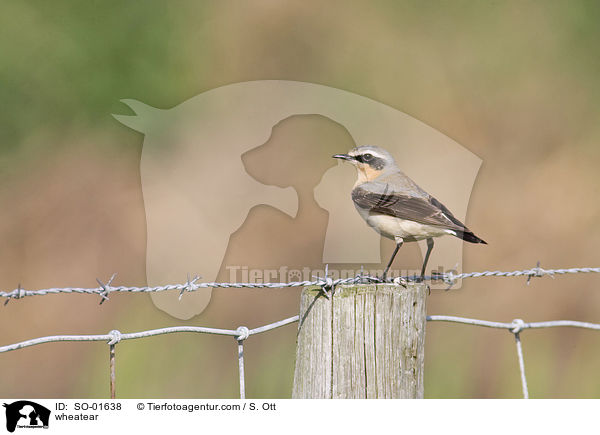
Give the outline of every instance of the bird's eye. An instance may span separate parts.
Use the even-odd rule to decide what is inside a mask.
[[[372,155],[368,153],[364,154],[363,153],[363,157],[362,155],[364,161],[367,162],[372,160],[373,159],[373,155]]]

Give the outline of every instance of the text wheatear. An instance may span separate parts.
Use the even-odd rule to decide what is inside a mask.
[[[380,234],[395,241],[396,246],[383,275],[384,280],[399,249],[404,242],[427,240],[427,250],[421,271],[421,278],[423,280],[427,263],[434,245],[433,238],[445,235],[452,235],[472,243],[488,244],[472,232],[462,223],[441,203],[422,189],[398,168],[391,154],[382,148],[371,146],[363,146],[352,149],[348,154],[335,154],[334,158],[343,159],[353,164],[357,168],[358,178],[352,191],[352,199],[361,217]]]

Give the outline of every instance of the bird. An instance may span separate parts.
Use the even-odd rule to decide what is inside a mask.
[[[446,206],[417,185],[416,183],[400,170],[391,154],[385,149],[375,146],[360,146],[351,150],[346,154],[335,154],[333,158],[344,160],[356,167],[358,177],[351,193],[352,200],[358,212],[370,227],[385,237],[394,240],[396,246],[382,276],[384,281],[398,251],[404,242],[412,242],[426,239],[427,249],[422,266],[420,280],[424,280],[427,263],[434,245],[434,238],[446,235],[451,235],[471,243],[488,244],[484,240],[478,237],[453,215]]]

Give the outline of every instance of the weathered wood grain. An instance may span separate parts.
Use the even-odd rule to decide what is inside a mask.
[[[293,398],[423,398],[423,375],[427,285],[422,283],[410,283],[405,286],[390,284],[366,284],[338,286],[332,299],[327,299],[319,287],[304,288],[301,297],[299,330],[293,393]]]

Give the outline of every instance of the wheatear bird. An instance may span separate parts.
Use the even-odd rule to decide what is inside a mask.
[[[333,158],[343,159],[353,164],[357,168],[358,178],[352,191],[352,199],[361,217],[380,234],[395,241],[396,246],[383,275],[384,279],[402,243],[427,239],[427,250],[421,272],[421,279],[423,279],[428,260],[434,245],[433,238],[449,234],[472,243],[487,243],[475,235],[462,223],[441,203],[422,189],[398,168],[391,154],[382,148],[371,146],[363,146],[353,149],[347,154],[335,154]]]

